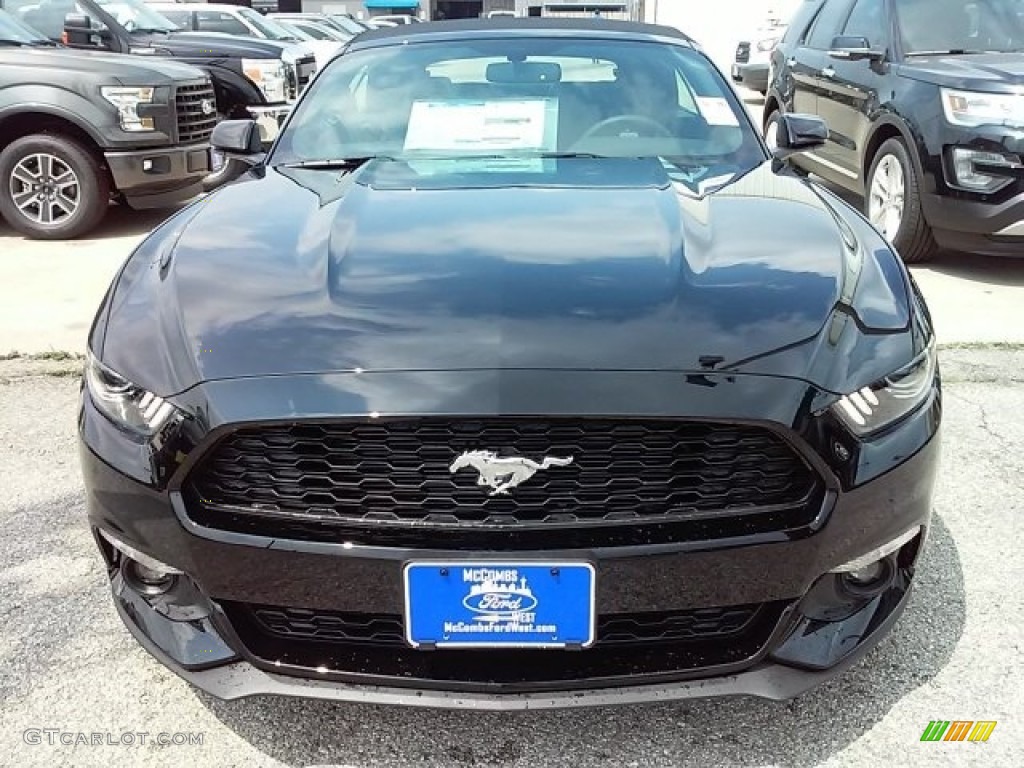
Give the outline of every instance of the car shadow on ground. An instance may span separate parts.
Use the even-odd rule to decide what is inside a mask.
[[[926,270],[977,283],[1013,287],[1024,286],[1024,258],[985,256],[960,252],[942,251],[931,261],[917,266],[917,270]]]
[[[384,764],[501,766],[520,765],[569,766],[602,763],[619,766],[687,765],[700,753],[701,764],[748,766],[767,764],[790,766],[818,765],[876,726],[901,699],[936,676],[948,662],[965,626],[966,604],[961,562],[950,531],[936,514],[910,605],[890,636],[857,665],[834,680],[796,700],[778,703],[747,698],[720,699],[615,708],[507,713],[407,709],[270,697],[224,702],[197,691],[200,701],[223,723],[262,752],[289,765],[353,765],[365,768]],[[917,740],[921,723],[909,724],[907,741]]]
[[[112,204],[102,222],[92,231],[82,237],[76,238],[76,241],[95,241],[113,238],[143,236],[179,210],[181,207],[176,207],[142,210],[134,210],[124,205]],[[7,222],[0,218],[0,238],[6,237],[23,239],[22,235],[9,226]]]

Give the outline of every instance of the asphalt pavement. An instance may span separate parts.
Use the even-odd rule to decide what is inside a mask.
[[[100,560],[87,530],[75,445],[76,362],[13,360],[0,362],[0,518],[4,531],[0,565],[0,766],[359,766],[550,768],[681,766],[1000,766],[1008,768],[1024,765],[1023,561],[1019,549],[1024,529],[1024,349],[944,349],[941,358],[946,381],[944,455],[933,526],[910,605],[891,636],[857,666],[824,687],[785,704],[742,698],[602,709],[509,714],[415,710],[270,698],[224,703],[197,692],[149,657],[129,636],[114,612]],[[922,730],[933,720],[997,720],[988,743],[921,743]],[[187,743],[155,746],[160,733]]]

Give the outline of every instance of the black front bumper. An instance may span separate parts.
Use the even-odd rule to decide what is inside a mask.
[[[104,422],[86,401],[82,417],[96,429],[85,428],[82,455],[91,525],[183,570],[185,588],[173,610],[162,612],[122,582],[113,548],[103,543],[120,614],[143,645],[182,677],[222,699],[267,693],[370,702],[501,709],[577,706],[741,694],[783,699],[799,694],[854,663],[890,628],[907,601],[916,560],[929,523],[938,449],[936,408],[923,408],[900,432],[921,441],[911,452],[891,444],[885,451],[900,459],[893,468],[856,488],[826,495],[812,529],[800,535],[732,537],[720,540],[535,552],[417,549],[264,538],[201,529],[182,514],[183,499],[152,489],[110,467],[95,452],[109,449]],[[258,606],[281,606],[315,614],[365,617],[365,621],[402,620],[402,567],[414,559],[526,559],[539,554],[547,559],[592,561],[598,573],[597,610],[599,617],[704,614],[749,607],[754,617],[737,629],[638,643],[624,649],[504,651],[415,650],[392,641],[329,642],[276,635],[251,619]],[[919,527],[919,534],[899,551],[897,577],[883,593],[822,619],[821,596],[834,588],[835,568]]]
[[[931,193],[923,195],[922,204],[927,221],[931,224],[937,243],[944,248],[982,255],[1017,257],[1024,256],[1024,191],[998,203],[969,200],[951,196]]]
[[[123,195],[127,203],[133,208],[140,209],[166,207],[185,201],[201,193],[203,178],[210,173],[208,144],[204,144],[129,151],[112,151],[105,153],[105,159],[113,180],[115,189]]]

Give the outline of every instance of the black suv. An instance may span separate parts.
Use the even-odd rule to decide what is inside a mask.
[[[780,112],[817,113],[829,123],[829,141],[822,149],[793,158],[798,167],[865,196],[865,213],[908,262],[926,261],[939,246],[989,255],[1024,255],[1024,39],[1024,0],[805,0],[772,56],[770,87],[764,111],[766,138],[774,143]]]

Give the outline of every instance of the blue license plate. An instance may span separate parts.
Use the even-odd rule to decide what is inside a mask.
[[[539,647],[546,648],[587,647],[595,641],[595,571],[590,563],[572,563],[414,562],[404,568],[406,621],[406,639],[412,646],[485,647]]]

